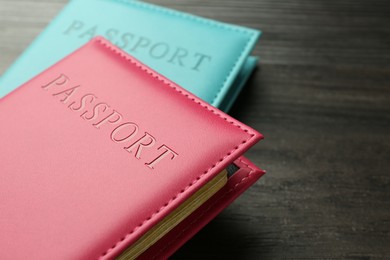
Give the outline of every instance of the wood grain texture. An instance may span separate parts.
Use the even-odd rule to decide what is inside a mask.
[[[262,58],[259,68],[252,78],[233,109],[232,115],[263,133],[267,138],[247,154],[250,159],[267,170],[268,174],[244,195],[235,202],[179,251],[173,259],[269,259],[292,258],[334,258],[363,259],[390,258],[390,47],[390,5],[388,1],[341,0],[337,1],[313,0],[190,0],[186,1],[166,0],[154,0],[150,2],[227,22],[235,23],[263,30],[261,42],[254,51]],[[65,0],[0,0],[0,73],[2,73],[65,4]]]

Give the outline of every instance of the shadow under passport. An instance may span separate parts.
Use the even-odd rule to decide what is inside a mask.
[[[237,222],[231,219],[226,219],[227,215],[223,213],[212,221],[175,253],[170,259],[214,259],[253,259],[254,255],[258,259],[263,259],[263,253],[258,251],[264,249],[265,255],[268,251],[267,248],[263,248],[262,238],[259,235],[254,229],[249,230],[247,225],[242,226]]]
[[[248,114],[248,111],[255,107],[262,95],[258,94],[262,92],[261,89],[261,76],[260,78],[261,69],[260,65],[258,65],[248,80],[243,89],[240,93],[228,114],[235,118],[240,120],[244,114]]]

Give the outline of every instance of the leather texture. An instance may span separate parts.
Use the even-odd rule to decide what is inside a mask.
[[[166,78],[150,69],[100,36],[0,100],[0,120],[4,127],[0,127],[1,158],[0,207],[0,257],[6,259],[112,259],[130,245],[252,146],[261,139],[262,135],[199,99]],[[216,212],[221,210],[231,198],[232,193],[217,203]],[[184,239],[180,239],[178,245],[197,230],[192,230]],[[199,223],[199,228],[214,214]],[[165,255],[175,250],[175,246],[169,248]]]
[[[247,77],[240,77],[243,82],[236,82],[239,74],[249,75],[252,70],[242,70],[251,51],[259,38],[260,32],[255,30],[210,20],[137,1],[125,0],[74,0],[69,2],[62,11],[8,70],[4,74],[0,80],[0,97],[5,95],[31,78],[84,44],[94,36],[100,35],[105,37],[121,48],[152,68],[212,105],[221,108],[223,102],[232,103],[237,95],[235,91],[230,90],[237,86],[239,90],[244,84]]]
[[[257,181],[265,172],[254,165],[246,157],[240,157],[233,163],[240,168],[232,177],[228,179],[228,183],[217,193],[176,227],[138,258],[139,260],[162,259],[166,259],[170,256],[214,218],[224,209],[230,204],[241,194]]]
[[[256,68],[258,62],[258,58],[249,56],[240,72],[237,76],[232,86],[227,93],[225,98],[223,100],[219,105],[219,109],[226,112],[230,110],[238,96],[244,87],[246,82],[247,82],[252,73]]]

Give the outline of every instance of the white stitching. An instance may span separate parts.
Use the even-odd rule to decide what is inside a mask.
[[[106,255],[120,244],[129,236],[134,233],[137,229],[141,227],[152,219],[160,212],[177,199],[181,195],[186,192],[189,188],[195,184],[211,171],[215,167],[222,162],[234,152],[251,139],[256,136],[254,133],[250,133],[251,131],[239,125],[220,114],[221,113],[213,109],[208,105],[196,99],[189,94],[184,92],[171,83],[140,63],[135,60],[133,60],[131,56],[119,50],[115,47],[108,44],[103,38],[97,37],[93,40],[100,44],[104,47],[111,51],[132,64],[138,68],[152,76],[175,90],[200,106],[231,124],[239,128],[243,131],[249,135],[248,139],[244,140],[230,151],[222,158],[220,159],[208,169],[190,183],[167,202],[159,209],[154,212],[154,213],[139,224],[130,231],[111,247],[101,254],[100,259]]]
[[[238,65],[240,60],[243,58],[245,53],[249,51],[251,43],[255,42],[256,38],[256,34],[244,28],[236,27],[227,24],[214,21],[209,19],[196,16],[190,14],[184,13],[166,8],[156,6],[150,4],[132,1],[122,0],[113,0],[124,4],[138,6],[142,8],[151,10],[179,17],[201,23],[217,27],[222,29],[234,31],[248,35],[249,37],[245,46],[239,55],[232,68],[227,75],[221,86],[216,93],[211,103],[213,105],[217,105],[213,103],[219,98],[222,93],[222,90],[228,86],[226,84],[231,77],[234,71]]]
[[[193,224],[197,222],[212,208],[221,200],[223,199],[232,192],[245,181],[256,171],[246,163],[241,160],[241,158],[238,160],[246,166],[246,167],[250,169],[250,172],[246,175],[238,182],[228,191],[222,196],[215,201],[200,214],[198,215],[196,219],[195,219],[184,229],[173,239],[163,248],[156,253],[152,258],[152,259],[156,259],[159,255],[165,251],[181,237],[188,229],[192,227]]]

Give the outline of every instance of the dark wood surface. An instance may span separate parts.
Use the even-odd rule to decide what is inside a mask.
[[[257,184],[228,208],[176,254],[175,259],[269,259],[292,258],[337,258],[360,259],[390,258],[390,47],[390,5],[388,1],[343,0],[339,1],[313,0],[191,0],[187,1],[165,0],[155,0],[151,2],[226,22],[235,23],[263,30],[261,42],[254,51],[262,58],[259,68],[252,77],[232,111],[233,116],[262,132],[267,137],[246,155],[269,172]],[[0,73],[4,72],[11,63],[56,14],[67,1],[60,0],[0,0]]]

